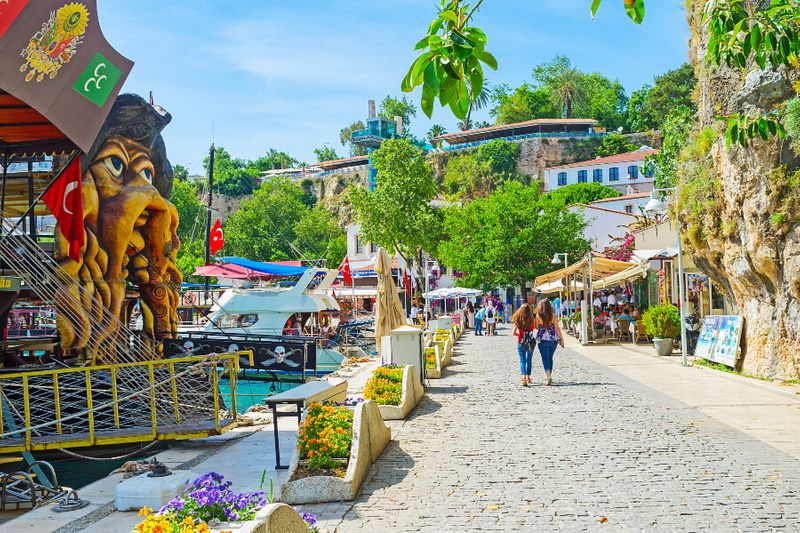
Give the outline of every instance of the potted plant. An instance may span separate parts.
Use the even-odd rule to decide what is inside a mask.
[[[645,311],[642,317],[642,321],[646,332],[653,340],[657,355],[662,356],[666,356],[672,354],[673,341],[680,333],[680,313],[678,308],[671,304],[659,304],[661,305],[652,306]]]

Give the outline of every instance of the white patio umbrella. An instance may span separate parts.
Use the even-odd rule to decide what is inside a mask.
[[[377,349],[380,353],[382,336],[387,335],[393,330],[405,324],[403,309],[392,274],[390,257],[384,248],[379,248],[377,254],[375,270],[376,270],[378,283],[376,301],[376,327],[375,332]]]

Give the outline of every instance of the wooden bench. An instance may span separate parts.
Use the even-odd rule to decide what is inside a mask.
[[[289,465],[281,465],[280,458],[278,422],[279,417],[297,416],[298,424],[302,421],[302,415],[306,407],[313,402],[329,402],[342,403],[346,397],[348,381],[343,381],[334,384],[328,381],[312,381],[287,391],[265,398],[263,403],[271,407],[273,418],[274,441],[275,445],[276,469],[287,469]],[[295,411],[277,411],[278,405],[295,405]]]

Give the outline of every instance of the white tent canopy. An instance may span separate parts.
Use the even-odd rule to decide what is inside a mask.
[[[558,292],[566,290],[566,288],[563,283],[563,280],[558,280],[540,285],[535,288],[536,292],[543,294]],[[583,290],[583,283],[575,281],[570,283],[570,290],[575,290],[579,291]]]
[[[456,287],[451,288],[443,288],[434,290],[424,294],[423,297],[433,300],[437,300],[453,298],[468,298],[480,296],[483,292],[479,290]]]

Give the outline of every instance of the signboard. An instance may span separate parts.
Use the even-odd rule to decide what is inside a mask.
[[[0,277],[0,291],[5,292],[20,292],[21,280],[22,279],[13,277],[4,277]]]
[[[707,316],[704,320],[704,325],[700,335],[695,353],[696,356],[735,368],[738,357],[738,352],[743,326],[743,316],[731,315],[733,316]]]
[[[316,366],[316,342],[312,339],[281,337],[262,337],[245,335],[190,333],[183,334],[177,339],[164,339],[163,346],[165,357],[178,357],[190,355],[206,355],[212,353],[228,353],[252,349],[254,363],[253,368],[302,374],[307,370],[314,370]],[[244,356],[240,362],[245,367],[250,367],[249,361]]]

